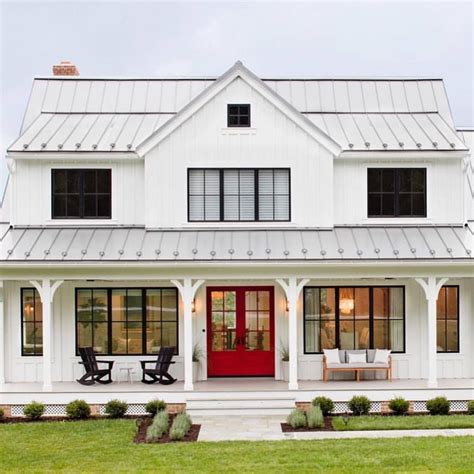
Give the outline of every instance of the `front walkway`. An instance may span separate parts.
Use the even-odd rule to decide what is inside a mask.
[[[270,441],[290,439],[301,440],[343,439],[352,438],[384,438],[454,436],[474,436],[474,429],[449,429],[415,430],[357,431],[351,431],[339,432],[333,431],[282,433],[280,424],[285,417],[275,415],[267,416],[193,416],[193,423],[201,424],[201,428],[198,441],[249,441],[266,440]]]

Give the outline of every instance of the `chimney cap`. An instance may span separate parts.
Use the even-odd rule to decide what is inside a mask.
[[[75,64],[70,61],[66,60],[62,60],[59,64],[53,65],[53,75],[56,76],[79,76],[79,71],[76,66]]]

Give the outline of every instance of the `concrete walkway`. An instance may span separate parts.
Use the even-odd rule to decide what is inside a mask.
[[[283,440],[287,439],[304,440],[338,439],[359,438],[389,438],[412,437],[457,436],[474,436],[474,429],[450,429],[416,430],[390,430],[380,431],[310,432],[282,433],[280,424],[286,417],[273,415],[266,416],[193,416],[193,423],[201,424],[201,429],[198,441],[226,441],[243,440],[247,441],[268,440]]]

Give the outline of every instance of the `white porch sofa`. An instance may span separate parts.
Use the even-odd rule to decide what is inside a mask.
[[[386,358],[387,362],[375,362],[376,349],[358,350],[347,350],[335,349],[332,351],[338,351],[339,362],[330,362],[324,353],[323,358],[323,382],[327,382],[329,372],[346,371],[354,371],[357,383],[360,381],[360,371],[386,371],[387,375],[387,380],[392,381],[392,360],[390,354]],[[365,355],[365,361],[349,362],[349,354]]]

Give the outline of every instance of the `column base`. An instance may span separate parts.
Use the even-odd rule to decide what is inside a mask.
[[[438,380],[428,380],[427,382],[427,386],[430,388],[437,388],[438,386]]]
[[[192,391],[194,390],[194,386],[193,383],[187,383],[185,382],[184,386],[184,390],[187,391]]]
[[[52,392],[53,390],[52,384],[43,384],[42,389],[43,392]]]
[[[288,385],[288,389],[291,390],[298,390],[299,388],[298,383],[296,382],[290,382]]]

